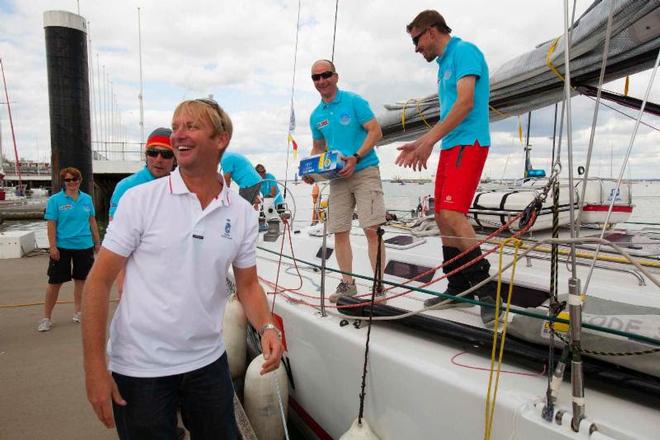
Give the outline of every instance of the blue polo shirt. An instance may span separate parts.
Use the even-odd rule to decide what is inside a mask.
[[[154,180],[154,177],[146,166],[143,169],[119,181],[115,187],[110,201],[109,216],[113,218],[118,205],[119,201],[127,190],[131,188],[150,181]]]
[[[442,149],[448,149],[458,145],[472,145],[477,141],[484,147],[490,145],[489,121],[489,80],[488,67],[482,53],[474,44],[463,41],[457,37],[452,37],[448,43],[443,54],[436,59],[439,66],[438,73],[438,92],[440,107],[440,119],[444,120],[457,99],[457,81],[466,76],[475,76],[474,104],[472,109],[461,123],[442,139]]]
[[[238,153],[225,151],[221,160],[221,166],[223,173],[231,173],[232,180],[236,182],[240,188],[248,188],[262,181],[261,176],[256,171],[248,159],[244,156]]]
[[[262,183],[260,190],[262,195],[270,197],[271,192],[274,187],[276,190],[274,201],[275,205],[278,205],[284,203],[284,200],[281,194],[279,189],[279,185],[277,184],[275,176],[269,173],[265,173],[265,178]]]
[[[76,201],[62,190],[48,198],[44,219],[56,222],[56,245],[58,248],[71,249],[87,249],[93,247],[93,241],[89,221],[90,217],[95,217],[95,212],[94,205],[91,197],[87,194],[81,191]]]
[[[359,150],[367,136],[367,130],[362,126],[375,117],[367,101],[355,93],[338,90],[334,100],[328,103],[321,101],[310,116],[310,124],[313,140],[325,139],[328,150],[339,150],[343,156],[351,156]],[[355,170],[359,171],[365,168],[378,165],[379,161],[374,149],[371,149],[356,165]]]

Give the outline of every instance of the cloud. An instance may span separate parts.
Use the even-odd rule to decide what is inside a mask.
[[[266,162],[278,177],[285,174],[287,145],[286,137],[293,76],[298,2],[275,0],[257,0],[236,5],[230,1],[194,0],[183,2],[120,0],[113,2],[80,2],[81,14],[89,20],[92,52],[91,67],[95,84],[107,84],[102,77],[103,66],[112,83],[123,126],[120,138],[129,141],[128,149],[139,148],[139,79],[137,7],[141,8],[145,135],[155,127],[168,125],[175,105],[183,99],[212,95],[228,110],[236,125],[231,147],[245,152],[254,161]],[[436,80],[436,67],[415,54],[405,27],[420,10],[439,7],[435,0],[411,0],[395,4],[381,1],[340,2],[334,45],[335,59],[340,75],[340,87],[362,94],[378,114],[384,104],[433,93]],[[23,157],[43,157],[49,148],[48,96],[43,19],[43,11],[76,7],[71,0],[0,1],[0,51],[6,71],[19,151]],[[478,45],[486,55],[491,71],[506,61],[563,32],[563,17],[560,2],[537,2],[532,9],[523,0],[504,0],[496,3],[471,0],[444,3],[441,10],[455,34]],[[295,73],[294,100],[298,124],[295,136],[303,156],[312,144],[307,119],[319,99],[308,76],[313,60],[332,57],[335,2],[302,2]],[[517,119],[493,124],[493,147],[484,173],[499,177],[505,167],[507,176],[519,176],[522,168],[521,148],[517,139]],[[625,119],[608,110],[601,110],[594,154],[609,174],[610,150],[617,158],[625,154],[634,122]],[[660,159],[654,151],[659,142],[658,132],[642,127],[637,137],[631,162],[633,176],[648,177],[656,175]],[[553,109],[543,109],[532,116],[533,161],[540,164],[550,163]],[[593,102],[584,98],[573,99],[573,143],[577,155],[585,155],[593,112]],[[431,170],[420,174],[393,166],[396,144],[379,148],[383,177],[432,176],[438,154],[432,156]],[[642,97],[650,76],[647,72],[633,76],[630,95]],[[10,137],[5,105],[0,110],[4,152],[11,150]],[[94,136],[98,142],[106,140],[100,126],[99,95],[97,91]],[[583,0],[578,1],[578,16],[592,2]],[[650,99],[660,101],[660,87],[654,86]],[[621,80],[607,86],[622,92]],[[289,176],[295,169],[290,156]],[[656,118],[647,121],[660,126]]]

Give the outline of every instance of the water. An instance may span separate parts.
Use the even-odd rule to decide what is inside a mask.
[[[409,211],[416,208],[420,197],[434,194],[434,186],[432,182],[415,183],[415,182],[402,184],[397,182],[383,181],[383,188],[386,207],[396,213],[405,215],[402,211]],[[656,211],[660,205],[660,181],[640,181],[632,184],[632,191],[634,207],[630,222],[660,224],[660,214]],[[292,211],[295,201],[296,209],[296,225],[301,226],[310,223],[312,210],[311,186],[304,183],[296,184],[289,182],[287,186],[288,191],[287,200]],[[0,232],[11,230],[31,230],[35,231],[38,247],[48,248],[46,228],[46,222],[41,220],[28,220],[26,221],[6,221],[0,225]],[[643,225],[631,224],[625,226],[635,229],[651,225]],[[322,194],[327,195],[327,189],[322,189]],[[98,225],[103,229],[103,225]]]

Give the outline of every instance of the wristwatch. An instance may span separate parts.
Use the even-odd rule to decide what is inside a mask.
[[[264,332],[268,330],[272,330],[276,332],[278,339],[282,339],[282,334],[280,330],[273,324],[272,323],[268,323],[261,327],[258,331],[259,336],[263,336]]]
[[[362,157],[357,153],[357,152],[353,154],[353,157],[357,158],[356,159],[356,163],[359,163]]]

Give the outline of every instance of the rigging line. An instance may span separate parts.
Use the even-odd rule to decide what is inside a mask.
[[[576,238],[575,217],[575,195],[574,191],[573,158],[572,121],[571,96],[570,50],[572,42],[572,26],[569,28],[568,17],[568,0],[564,0],[564,33],[565,37],[564,58],[565,69],[564,92],[564,101],[566,104],[566,125],[567,147],[567,156],[570,192],[569,190],[569,201],[570,207],[569,211],[570,225],[570,238]],[[571,277],[577,280],[577,269],[575,253],[575,244],[571,244]],[[576,8],[576,0],[573,1],[573,8],[572,23],[574,23],[575,12]]]
[[[338,10],[338,6],[339,0],[336,0],[335,8],[334,25],[333,36],[332,53],[331,60],[334,64],[335,46],[336,34],[337,24]]]
[[[616,112],[630,119],[635,119],[637,118],[633,116],[628,114],[623,111],[618,109],[613,106],[601,101],[600,105],[608,108],[611,110]],[[659,131],[660,133],[660,128],[656,127],[653,125],[644,121],[641,121],[640,124],[645,126],[655,131]],[[595,101],[595,98],[591,96],[585,94],[581,94],[581,96],[583,96]]]
[[[364,407],[366,392],[365,393],[369,348],[370,338],[372,327],[372,320],[374,312],[374,305],[377,288],[382,290],[382,272],[381,268],[382,264],[382,252],[383,242],[382,238],[384,234],[383,228],[379,226],[377,230],[378,246],[376,259],[374,279],[372,287],[369,315],[368,327],[365,348],[364,360],[360,398],[360,403],[358,419],[358,424],[361,425],[364,414]]]
[[[285,168],[285,183],[286,183],[288,177],[289,155],[290,145],[291,143],[292,121],[295,125],[294,102],[297,60],[299,38],[300,24],[301,0],[298,0],[297,22],[296,29],[296,33],[294,53],[293,71],[292,78],[291,91],[289,127],[287,139],[287,150]],[[285,185],[283,197],[286,200],[287,192],[287,187]]]
[[[585,170],[583,178],[583,185],[578,203],[578,216],[576,222],[576,235],[580,236],[580,228],[582,217],[582,212],[590,168],[593,150],[599,107],[607,62],[610,42],[614,5],[611,1],[606,30],[606,36],[603,53],[603,57],[597,90],[596,99],[587,155]]]
[[[624,175],[639,126],[644,113],[644,108],[649,97],[658,67],[660,60],[660,51],[659,49],[655,63],[645,94],[631,137],[620,171],[615,188],[612,193],[607,215],[600,236],[601,240],[603,238],[612,213],[613,209]],[[594,253],[594,257],[584,285],[583,294],[586,294],[594,270],[596,258],[600,251],[601,246],[598,244]]]

